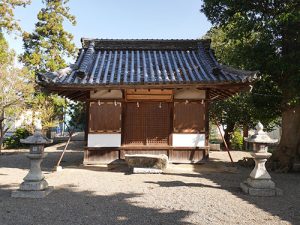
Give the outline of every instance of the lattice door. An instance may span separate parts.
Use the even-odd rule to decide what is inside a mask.
[[[170,132],[170,123],[171,119],[170,110],[170,103],[150,102],[142,102],[138,103],[126,103],[126,112],[124,126],[124,145],[168,145],[168,141]]]

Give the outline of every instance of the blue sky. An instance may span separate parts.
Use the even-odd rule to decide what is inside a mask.
[[[169,39],[193,39],[202,37],[209,29],[211,25],[207,20],[204,14],[200,12],[202,2],[199,0],[71,0],[68,4],[71,13],[76,16],[77,24],[74,28],[68,23],[65,24],[66,29],[74,35],[74,40],[78,48],[81,46],[80,41],[80,37],[99,38],[116,38],[141,39],[146,38]],[[20,20],[20,24],[25,31],[30,32],[34,29],[34,25],[37,21],[36,17],[38,12],[42,6],[41,0],[32,0],[32,4],[24,8],[17,8],[15,11],[16,18]],[[19,55],[22,51],[22,42],[20,38],[16,38],[12,35],[7,37],[11,48],[14,48]]]

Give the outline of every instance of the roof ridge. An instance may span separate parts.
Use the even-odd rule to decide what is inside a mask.
[[[170,49],[168,50],[177,49],[196,49],[198,44],[202,43],[207,46],[210,46],[211,39],[108,39],[86,38],[81,38],[82,48],[89,48],[90,43],[94,43],[94,48],[97,49]]]

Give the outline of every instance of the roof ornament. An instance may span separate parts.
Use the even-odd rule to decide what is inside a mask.
[[[95,49],[94,50],[95,42],[93,41],[91,41],[87,50],[83,58],[82,63],[81,63],[79,68],[76,72],[76,76],[81,79],[82,79],[87,75],[91,64],[93,60],[92,60]]]
[[[213,67],[212,70],[212,74],[216,76],[222,75],[221,74],[221,69],[218,67]]]

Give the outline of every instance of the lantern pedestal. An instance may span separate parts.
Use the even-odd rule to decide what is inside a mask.
[[[43,174],[40,166],[42,161],[47,155],[44,151],[44,145],[52,142],[42,136],[40,130],[38,130],[34,133],[35,134],[20,142],[24,143],[31,144],[30,153],[26,155],[30,162],[30,169],[28,173],[24,178],[24,182],[22,182],[18,190],[12,192],[11,196],[18,198],[42,198],[48,195],[53,189],[53,187],[49,187],[47,182]]]
[[[257,128],[256,134],[244,140],[253,144],[253,150],[255,151],[250,154],[253,156],[255,162],[255,166],[251,173],[248,179],[240,184],[241,189],[246,193],[253,196],[273,196],[282,195],[282,191],[275,187],[275,183],[271,179],[270,175],[266,169],[265,164],[267,160],[272,154],[268,152],[268,148],[267,144],[274,143],[278,141],[270,138],[263,130],[263,126],[259,123],[256,128]]]
[[[52,192],[54,188],[51,186],[47,188],[48,189],[37,191],[31,191],[17,190],[12,192],[11,197],[18,198],[43,198],[47,196],[48,194]]]
[[[255,163],[255,167],[250,174],[249,178],[245,181],[240,184],[240,186],[244,192],[250,195],[255,196],[271,196],[282,195],[282,191],[279,189],[275,187],[275,183],[271,180],[271,177],[267,171],[265,167],[265,164],[267,160],[271,155],[270,153],[251,153],[251,154],[254,158]]]

